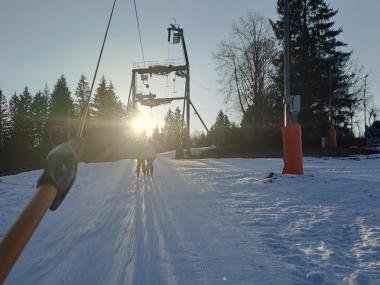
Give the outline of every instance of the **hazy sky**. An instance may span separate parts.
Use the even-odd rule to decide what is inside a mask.
[[[63,73],[67,79],[72,92],[82,72],[89,80],[92,76],[113,0],[0,0],[0,87],[9,98],[15,91],[21,92],[26,84],[33,93],[44,87],[45,83],[52,89],[57,78]],[[178,0],[136,0],[138,7],[146,60],[164,60],[168,58],[167,27],[174,17],[184,30],[191,66],[191,98],[208,125],[213,122],[219,109],[225,110],[224,97],[218,89],[215,61],[211,58],[220,41],[228,36],[231,24],[250,10],[272,19],[276,18],[276,0],[194,0],[190,1]],[[335,19],[338,27],[343,27],[341,38],[353,51],[358,64],[363,65],[370,74],[369,81],[369,91],[374,96],[376,105],[380,106],[380,40],[378,28],[380,27],[380,0],[336,0],[329,3],[340,11]],[[142,60],[132,0],[118,0],[108,39],[98,75],[104,75],[113,81],[118,95],[125,101],[128,93],[133,62]],[[162,122],[163,113],[169,106],[151,111],[147,108],[144,112],[146,119],[153,124]],[[176,86],[169,80],[169,88],[162,87],[160,96],[173,96],[174,87],[177,92],[182,91],[181,82],[177,80]],[[170,57],[178,57],[179,46],[170,46],[169,51]],[[227,109],[233,118],[238,119],[237,114],[229,103]],[[194,118],[192,128],[202,129],[200,123]]]

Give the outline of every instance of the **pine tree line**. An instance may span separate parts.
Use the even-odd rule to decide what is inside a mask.
[[[334,9],[325,0],[294,0],[290,2],[291,45],[292,67],[291,73],[292,79],[291,94],[301,96],[301,106],[300,121],[305,127],[303,132],[305,141],[318,142],[321,136],[325,136],[328,125],[329,117],[334,119],[342,135],[349,135],[351,124],[352,113],[356,111],[359,103],[360,88],[353,91],[353,87],[360,79],[361,74],[352,69],[351,51],[347,50],[347,45],[338,39],[343,29],[335,27],[334,18],[339,11]],[[279,18],[276,22],[271,22],[276,38],[282,42],[284,33],[283,29],[284,15],[284,8],[283,1],[278,0],[277,7]],[[283,89],[283,55],[281,50],[276,57],[277,75],[276,80],[281,92]]]
[[[54,86],[54,89],[50,92],[47,86],[32,95],[27,86],[20,94],[14,93],[8,101],[0,89],[0,153],[1,173],[9,173],[37,168],[42,166],[43,159],[48,151],[56,145],[75,135],[89,95],[89,85],[85,76],[81,75],[73,96],[70,91],[65,76],[61,75]],[[86,129],[89,136],[96,123],[97,132],[117,133],[116,126],[120,125],[125,114],[125,107],[115,93],[113,84],[102,77],[91,102],[89,114],[90,127]]]
[[[158,150],[162,152],[176,149],[182,147],[183,139],[184,134],[182,128],[183,114],[178,106],[173,112],[170,108],[164,118],[164,125],[161,129],[157,126],[153,131],[152,136],[153,141],[156,143]]]

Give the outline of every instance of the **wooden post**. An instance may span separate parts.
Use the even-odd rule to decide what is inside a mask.
[[[36,229],[48,208],[51,206],[57,194],[57,191],[55,187],[49,184],[45,184],[38,187],[36,194],[25,208],[0,245],[0,284],[3,284],[8,274],[17,260],[23,249],[31,237],[35,229]]]

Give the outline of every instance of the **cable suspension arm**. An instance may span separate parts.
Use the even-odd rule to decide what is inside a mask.
[[[133,87],[133,80],[131,80],[130,88],[127,102],[127,110],[128,112],[131,107],[130,104],[132,104],[131,100],[131,96]]]
[[[195,113],[198,117],[203,125],[207,132],[209,132],[209,130],[207,126],[206,125],[198,112],[190,99],[189,98],[190,104],[193,108],[195,112]]]

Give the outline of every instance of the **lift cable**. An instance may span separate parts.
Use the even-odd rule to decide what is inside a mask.
[[[173,19],[175,25],[176,23],[176,18],[178,6],[178,0],[174,0],[174,6]]]
[[[142,56],[144,64],[145,66],[145,59],[143,46],[142,42],[141,31],[139,20],[137,9],[136,0],[134,0],[134,7],[136,19],[138,30],[139,37],[141,50],[142,54]]]
[[[83,133],[86,121],[87,120],[91,97],[93,90],[97,74],[101,59],[104,48],[108,33],[110,25],[112,19],[115,6],[117,0],[114,0],[110,16],[108,22],[104,38],[102,44],[101,48],[96,67],[93,77],[90,90],[86,104],[85,108],[85,112],[84,112],[82,117],[81,120],[80,128],[78,130],[78,137],[81,138],[83,137]]]

